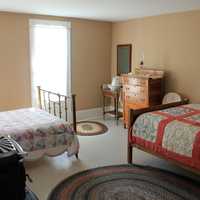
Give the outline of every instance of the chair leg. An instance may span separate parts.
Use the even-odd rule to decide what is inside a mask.
[[[76,156],[76,159],[79,159],[78,153],[74,155]]]

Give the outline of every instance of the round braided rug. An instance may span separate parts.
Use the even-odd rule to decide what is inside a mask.
[[[51,193],[48,200],[200,200],[200,187],[199,183],[190,180],[165,171],[149,167],[142,167],[130,165],[120,165],[118,166],[111,166],[98,168],[85,171],[76,174],[68,178],[59,184]]]
[[[83,136],[89,136],[102,134],[106,132],[107,132],[108,128],[103,124],[99,122],[91,121],[80,121],[82,122],[77,122],[77,134]]]

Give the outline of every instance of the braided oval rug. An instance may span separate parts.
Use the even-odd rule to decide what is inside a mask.
[[[93,121],[79,121],[81,122],[77,122],[77,134],[83,136],[93,136],[106,133],[108,130],[107,126],[99,122]]]
[[[74,175],[61,182],[51,193],[48,200],[200,200],[200,183],[193,181],[189,179],[178,176],[169,172],[149,167],[144,167],[129,165],[120,165],[114,166],[102,167],[81,172]]]

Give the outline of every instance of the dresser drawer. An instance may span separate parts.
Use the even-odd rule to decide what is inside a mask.
[[[146,100],[148,100],[146,95],[145,94],[137,93],[127,92],[125,95],[125,101],[127,101],[127,103],[144,103],[148,101]]]
[[[135,86],[140,86],[145,87],[147,85],[148,81],[148,80],[136,78],[128,78],[127,84]]]
[[[140,86],[136,85],[138,86],[128,85],[124,85],[123,88],[124,92],[127,93],[131,92],[132,93],[139,93],[143,94],[146,93],[146,89],[147,91],[146,87]]]
[[[156,105],[160,104],[162,98],[163,92],[163,79],[161,78],[152,78],[142,77],[131,75],[124,75],[122,76],[123,94],[123,106],[124,118],[124,122],[127,128],[129,115],[128,112],[129,108],[136,109],[144,108],[148,107],[152,105]]]

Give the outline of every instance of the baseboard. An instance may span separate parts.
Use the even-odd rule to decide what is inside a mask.
[[[92,108],[94,109],[89,109],[77,111],[76,116],[77,114],[77,121],[83,120],[87,120],[95,118],[98,118],[102,116],[102,108]]]
[[[99,118],[103,117],[102,107],[98,107],[100,108],[96,108],[90,109],[80,110],[76,112],[77,117],[77,121],[84,120],[89,120],[97,118]],[[112,106],[106,106],[105,109],[108,110],[112,110],[115,108]],[[122,111],[121,107],[120,109],[119,107],[119,111]]]

